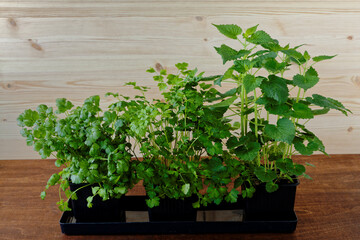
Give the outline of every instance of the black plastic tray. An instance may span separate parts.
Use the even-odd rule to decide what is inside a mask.
[[[126,222],[77,222],[73,216],[72,212],[64,212],[60,220],[60,225],[62,233],[69,235],[105,235],[128,234],[189,234],[212,233],[253,233],[268,232],[289,233],[295,231],[297,223],[297,217],[295,212],[287,216],[275,216],[271,219],[267,219],[261,216],[245,216],[243,209],[243,201],[241,200],[234,204],[227,203],[200,208],[198,211],[196,222],[149,222],[147,208],[145,204],[145,196],[126,196],[124,199],[124,204],[126,207]]]

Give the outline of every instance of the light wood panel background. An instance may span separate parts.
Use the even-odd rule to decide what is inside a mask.
[[[0,1],[0,159],[25,159],[40,158],[25,143],[16,124],[16,118],[26,108],[34,108],[41,103],[53,105],[57,97],[66,97],[78,105],[88,96],[98,94],[102,95],[109,91],[115,91],[132,94],[130,89],[122,85],[128,81],[136,81],[140,84],[155,87],[149,74],[144,71],[149,67],[165,68],[171,71],[175,62],[188,61],[191,67],[196,67],[210,75],[224,72],[225,67],[213,47],[227,41],[211,24],[236,23],[244,28],[259,24],[259,28],[268,32],[283,44],[290,43],[294,46],[298,44],[307,43],[306,47],[312,56],[323,54],[339,54],[336,58],[316,65],[322,81],[312,91],[338,99],[355,113],[347,118],[336,112],[317,118],[308,124],[323,140],[329,153],[360,153],[360,1],[317,1],[313,0],[303,1],[290,0],[280,1],[241,0],[225,1],[143,1],[43,0]],[[157,96],[155,88],[148,95]]]

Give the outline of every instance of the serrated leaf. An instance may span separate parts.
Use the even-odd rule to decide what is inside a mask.
[[[225,199],[227,202],[236,203],[238,198],[239,191],[235,190],[237,189],[232,189],[225,198]]]
[[[201,78],[199,81],[213,81],[221,77],[223,75],[212,75],[214,76],[202,77]]]
[[[256,32],[257,28],[259,24],[258,24],[254,26],[249,28],[245,31],[244,36],[246,38]]]
[[[279,187],[278,184],[271,182],[267,182],[265,186],[267,192],[271,193],[277,191]]]
[[[252,161],[253,159],[257,157],[258,153],[261,148],[260,144],[257,142],[250,142],[235,149],[235,153],[237,157],[238,157],[242,160],[248,161]]]
[[[313,114],[312,110],[306,105],[301,103],[294,103],[293,106],[294,112],[293,110],[292,116],[296,118],[303,119],[310,119],[314,117]]]
[[[250,51],[248,50],[243,50],[237,51],[234,49],[224,44],[223,44],[219,47],[215,47],[215,51],[216,50],[218,54],[220,54],[223,60],[223,64],[224,64],[228,61],[237,59],[242,57],[250,53]]]
[[[150,67],[150,68],[146,70],[146,72],[153,73],[155,73],[155,69],[152,67]]]
[[[158,87],[160,91],[163,91],[167,89],[167,84],[165,83],[160,82],[162,83],[158,83]]]
[[[325,60],[331,59],[335,57],[336,56],[338,55],[329,56],[325,55],[321,55],[319,56],[313,57],[312,60],[316,62],[319,62]]]
[[[334,109],[339,111],[343,113],[346,117],[348,112],[351,113],[351,111],[343,106],[343,104],[336,100],[328,97],[328,98],[325,97],[317,94],[313,94],[312,97],[307,97],[306,100],[311,103],[318,106],[326,108]]]
[[[265,134],[271,138],[277,141],[281,141],[286,143],[291,144],[295,136],[295,127],[291,120],[290,120],[286,118],[282,118],[277,121],[277,125],[267,124],[265,127]]]
[[[66,112],[66,111],[71,109],[74,105],[69,101],[64,98],[59,98],[57,99],[56,100],[56,105],[58,108],[57,113],[61,114],[62,113]]]
[[[184,184],[183,184],[181,189],[184,194],[187,195],[190,189],[190,184],[188,183]]]
[[[261,45],[264,47],[266,47],[267,44],[276,44],[279,42],[276,40],[271,38],[269,34],[262,30],[258,31],[257,31],[254,33],[248,38],[247,37],[247,41],[254,44],[258,44]],[[263,45],[266,45],[264,46]]]
[[[262,166],[260,166],[256,168],[254,172],[257,178],[263,182],[268,182],[274,180],[277,176],[275,171],[271,169],[266,169]]]
[[[244,86],[247,93],[248,93],[255,90],[256,88],[260,86],[263,80],[264,79],[260,77],[256,77],[253,75],[248,74],[244,76],[243,82]]]
[[[234,24],[219,25],[213,24],[219,31],[221,33],[229,38],[233,39],[237,39],[237,36],[241,34],[242,33],[242,29],[238,26]]]
[[[160,201],[159,197],[153,197],[155,198],[147,199],[146,202],[148,206],[148,207],[152,208],[158,206],[159,206],[160,202]]]
[[[198,202],[192,203],[193,208],[200,208],[200,201],[196,201]]]
[[[269,98],[273,99],[280,103],[285,103],[287,100],[289,95],[289,91],[287,87],[286,80],[280,77],[273,75],[269,75],[268,79],[267,81],[263,81],[260,87],[265,96]]]
[[[214,108],[227,107],[231,105],[237,98],[236,94],[235,96],[232,96],[232,97],[218,103],[211,105],[207,106],[210,108]]]
[[[314,68],[311,67],[306,71],[305,76],[298,74],[293,77],[293,81],[295,85],[306,90],[313,87],[314,86],[319,82],[319,79],[318,74]]]
[[[18,125],[22,127],[24,126],[31,127],[35,124],[36,120],[40,119],[39,118],[39,116],[38,112],[34,111],[30,109],[26,109],[22,114],[21,113],[17,119]]]
[[[282,50],[280,51],[282,52],[290,58],[290,60],[291,60],[297,64],[300,65],[306,62],[306,60],[303,55],[299,52],[295,50],[296,48],[292,49],[290,49]]]
[[[123,186],[121,187],[116,187],[114,188],[114,192],[118,194],[125,194],[127,190],[127,188]]]

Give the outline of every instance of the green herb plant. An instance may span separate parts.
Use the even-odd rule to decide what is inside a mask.
[[[202,82],[204,73],[197,73],[197,69],[189,70],[187,63],[179,63],[175,65],[178,70],[178,74],[167,74],[166,70],[162,70],[153,77],[162,93],[163,99],[156,99],[150,102],[145,100],[147,106],[137,113],[132,122],[137,132],[137,140],[140,144],[140,150],[143,155],[143,161],[138,165],[137,174],[143,181],[148,198],[147,205],[152,208],[159,205],[161,198],[183,199],[187,197],[194,197],[193,207],[200,207],[201,204],[205,205],[211,202],[220,203],[225,197],[226,201],[236,201],[233,196],[239,194],[234,188],[231,192],[227,191],[227,184],[231,182],[231,177],[239,172],[241,167],[229,167],[239,162],[229,154],[226,154],[223,148],[225,141],[230,135],[230,125],[223,115],[227,108],[207,108],[205,99],[216,97],[219,92],[210,84]],[[147,71],[155,74],[155,69],[151,68]],[[203,190],[205,184],[208,190]],[[129,83],[137,87],[136,83]]]
[[[241,49],[236,49],[224,44],[214,49],[222,56],[223,64],[230,62],[230,66],[223,75],[215,76],[214,83],[218,85],[226,82],[234,85],[233,89],[220,96],[222,101],[211,106],[213,108],[228,106],[227,116],[234,117],[233,128],[237,129],[226,143],[228,150],[247,165],[247,173],[252,173],[253,179],[247,174],[239,176],[236,180],[237,185],[243,185],[242,197],[252,197],[256,183],[266,183],[266,190],[270,192],[277,191],[280,180],[286,180],[293,182],[294,178],[302,177],[310,178],[305,172],[305,166],[292,161],[293,154],[310,155],[317,150],[326,154],[322,141],[312,132],[306,128],[306,123],[317,115],[326,114],[331,109],[335,109],[346,115],[351,112],[337,100],[317,94],[308,97],[306,92],[319,82],[319,76],[314,67],[316,63],[335,57],[322,55],[313,57],[306,51],[299,50],[302,45],[294,47],[287,46],[281,46],[277,40],[270,37],[265,31],[257,30],[258,25],[243,31],[238,25],[231,24],[227,25],[214,25],[223,35],[239,43]]]
[[[82,106],[75,107],[71,102],[63,98],[56,100],[57,111],[45,105],[39,105],[36,110],[26,109],[18,118],[18,125],[22,127],[21,133],[26,139],[28,145],[32,145],[42,158],[53,156],[57,159],[54,164],[62,170],[50,177],[45,188],[41,195],[42,200],[46,195],[46,191],[50,186],[59,185],[59,199],[58,205],[60,210],[65,211],[71,210],[68,205],[68,199],[77,199],[76,191],[71,192],[69,188],[70,183],[78,184],[85,183],[84,187],[91,186],[93,195],[88,197],[88,207],[92,207],[93,196],[99,195],[104,201],[110,198],[119,198],[135,185],[138,181],[135,171],[138,159],[130,160],[134,155],[134,148],[130,142],[131,134],[130,124],[128,119],[139,106],[137,102],[126,99],[113,104],[104,112],[100,109],[100,96],[93,96],[85,100]],[[114,97],[119,98],[117,94],[108,93]],[[65,192],[65,199],[61,192]]]

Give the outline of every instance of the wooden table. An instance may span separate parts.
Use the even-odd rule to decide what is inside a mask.
[[[0,161],[0,239],[114,239],[200,239],[308,239],[342,239],[360,239],[360,155],[333,155],[329,157],[317,155],[309,157],[296,157],[297,161],[314,163],[316,168],[308,167],[308,174],[312,176],[314,180],[302,180],[298,188],[295,207],[299,221],[296,232],[289,234],[215,234],[193,235],[139,235],[131,236],[127,235],[121,236],[67,236],[62,234],[60,230],[59,221],[61,214],[56,205],[58,194],[56,187],[48,192],[46,200],[42,201],[39,196],[47,180],[51,174],[57,171],[53,160],[6,160]],[[142,194],[142,187],[135,187],[134,193]]]

